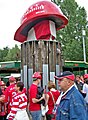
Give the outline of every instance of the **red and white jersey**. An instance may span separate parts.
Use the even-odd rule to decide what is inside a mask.
[[[21,92],[22,93],[17,93],[17,94],[12,100],[12,102],[11,111],[10,111],[8,120],[13,120],[13,119],[15,116],[18,110],[19,111],[26,110],[27,106],[27,95],[26,97],[25,93]]]
[[[27,91],[25,87],[24,87],[22,91],[23,93],[27,94]]]
[[[5,91],[5,98],[6,102],[12,102],[12,97],[16,95],[15,86],[15,84],[11,84],[13,85],[8,86]]]

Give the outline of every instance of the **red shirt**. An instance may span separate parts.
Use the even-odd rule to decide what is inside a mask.
[[[36,98],[37,92],[37,86],[38,85],[32,84],[29,89],[29,99],[30,103],[29,108],[30,111],[37,111],[41,109],[40,104],[36,103],[34,103],[32,102],[32,98]]]
[[[52,111],[54,107],[54,103],[52,97],[53,94],[53,96],[55,101],[55,103],[60,95],[60,93],[57,89],[56,91],[51,91],[52,93],[52,96],[51,93],[50,92],[46,93],[49,95],[48,106],[49,110],[48,110],[47,114],[52,114]]]
[[[15,88],[15,84],[11,84],[13,85],[8,86],[8,88],[6,88],[5,93],[5,100],[8,104],[8,114],[10,111],[11,107],[12,99],[16,94]]]

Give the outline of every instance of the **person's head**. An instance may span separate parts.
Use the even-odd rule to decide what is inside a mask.
[[[84,81],[87,85],[88,83],[88,74],[86,74],[82,77],[84,77]]]
[[[12,76],[9,77],[9,82],[10,84],[14,84],[16,81],[16,79]]]
[[[80,82],[81,78],[80,79],[80,75],[76,75],[76,81],[79,82]]]
[[[53,88],[56,89],[56,86],[54,82],[50,80],[48,83],[48,90],[51,91],[49,90]]]
[[[4,81],[0,81],[0,87],[3,91],[4,90],[6,85],[5,85]]]
[[[38,84],[41,82],[42,77],[40,72],[36,72],[32,75],[33,81],[34,83],[35,81],[37,85]]]
[[[84,82],[84,78],[82,74],[80,77],[80,78],[82,82],[83,84]]]
[[[23,82],[17,82],[15,86],[15,90],[18,92],[22,92],[22,91],[24,87],[24,86]]]
[[[74,74],[69,71],[66,71],[64,72],[60,75],[55,76],[55,77],[58,81],[58,83],[62,91],[65,92],[74,84],[75,77]]]

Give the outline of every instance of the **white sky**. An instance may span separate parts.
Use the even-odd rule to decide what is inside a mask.
[[[20,43],[15,41],[16,40],[13,40],[15,32],[20,25],[20,20],[24,13],[30,5],[38,1],[42,1],[40,0],[0,0],[0,49],[2,49],[2,48],[7,46],[11,48],[16,44],[20,45]],[[88,11],[88,0],[76,0],[80,6],[85,6],[86,11]]]

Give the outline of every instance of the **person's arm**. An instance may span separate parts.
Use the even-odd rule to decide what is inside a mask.
[[[8,88],[6,88],[5,93],[5,102],[9,103],[7,102],[9,102],[8,100],[9,96],[8,98],[9,95],[8,90],[9,92]]]
[[[44,99],[44,97],[43,95],[40,99],[34,98],[32,98],[32,102],[35,103],[37,103]]]
[[[47,107],[49,99],[49,95],[47,93],[45,96],[45,104]]]
[[[33,103],[37,103],[44,99],[44,96],[43,96],[39,99],[36,98],[37,94],[37,88],[32,88],[29,92],[29,97],[32,101]]]
[[[5,98],[4,94],[3,96],[2,94],[0,97],[0,102],[4,102]]]

